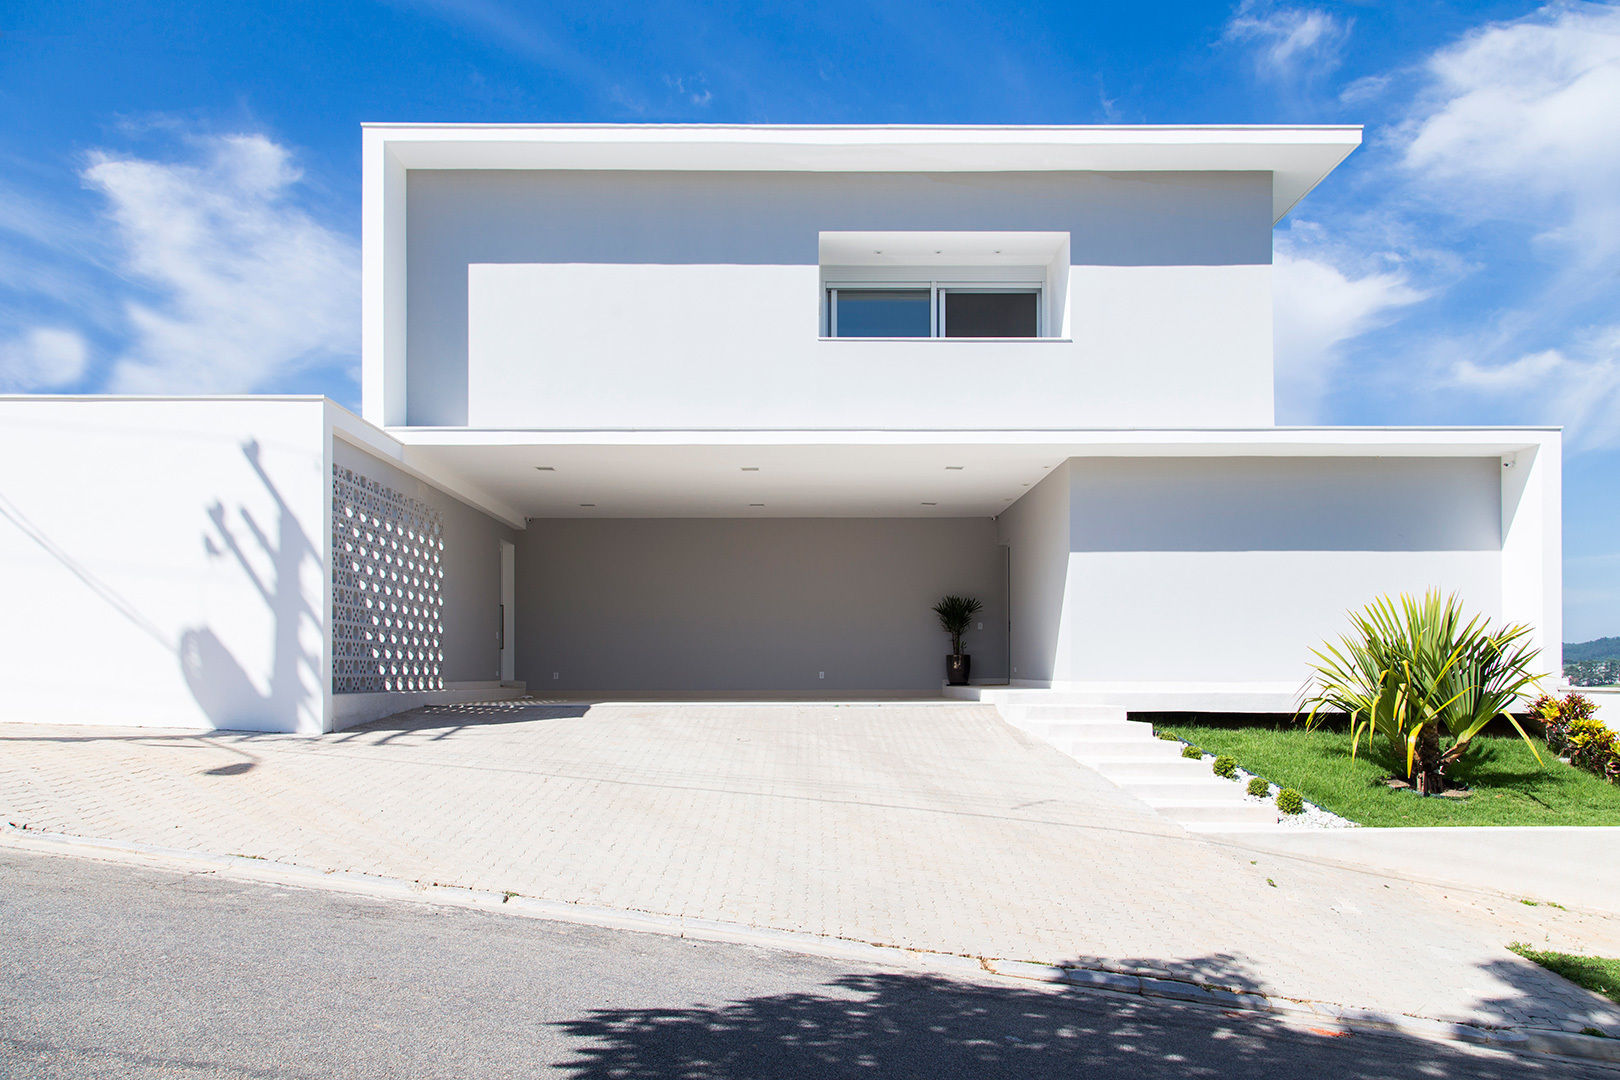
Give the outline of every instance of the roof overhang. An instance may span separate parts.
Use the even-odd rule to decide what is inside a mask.
[[[1279,219],[1361,143],[1361,126],[1198,125],[1194,126],[919,126],[532,124],[370,124],[363,125],[365,139],[405,170],[605,170],[807,172],[1271,172],[1274,220]]]
[[[1558,439],[1557,428],[1282,428],[1234,430],[950,431],[529,432],[414,428],[389,430],[403,463],[442,483],[465,487],[518,517],[983,517],[998,515],[1065,459],[1094,457],[1472,457],[1509,459]]]

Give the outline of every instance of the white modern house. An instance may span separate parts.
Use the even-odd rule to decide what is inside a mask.
[[[9,719],[323,732],[422,703],[530,694],[939,693],[948,643],[929,608],[944,593],[973,594],[986,605],[968,640],[976,682],[1046,689],[1135,710],[1290,711],[1312,645],[1342,628],[1345,611],[1384,593],[1442,588],[1494,618],[1531,623],[1554,672],[1560,643],[1560,442],[1555,428],[1281,428],[1273,422],[1272,227],[1359,144],[1357,127],[845,127],[375,124],[364,128],[363,415],[320,398],[0,398],[0,659]]]

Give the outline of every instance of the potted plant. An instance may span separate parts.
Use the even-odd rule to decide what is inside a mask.
[[[967,685],[970,677],[970,657],[963,651],[963,636],[969,628],[973,619],[982,609],[983,605],[976,598],[953,595],[946,595],[932,609],[938,617],[942,629],[951,636],[952,652],[947,658],[947,680],[950,685]]]

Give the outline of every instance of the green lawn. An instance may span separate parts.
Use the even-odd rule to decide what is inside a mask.
[[[1448,768],[1448,777],[1474,791],[1467,799],[1429,798],[1387,788],[1382,781],[1392,773],[1389,767],[1369,757],[1365,743],[1355,761],[1350,758],[1350,738],[1342,731],[1319,729],[1311,732],[1291,723],[1279,726],[1170,724],[1157,726],[1211,753],[1233,755],[1243,768],[1280,785],[1297,789],[1306,799],[1351,820],[1370,826],[1580,825],[1620,825],[1620,787],[1560,762],[1537,739],[1542,765],[1516,736],[1482,736],[1466,762]]]
[[[1559,952],[1537,950],[1519,942],[1508,946],[1516,953],[1587,989],[1620,1003],[1620,959],[1583,956]]]

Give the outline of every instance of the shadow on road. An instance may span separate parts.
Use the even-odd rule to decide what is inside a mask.
[[[685,1080],[850,1077],[1077,1078],[1210,1077],[1309,1078],[1513,1078],[1572,1075],[1572,1063],[1551,1058],[1512,1057],[1397,1033],[1347,1033],[1327,1026],[1285,1025],[1279,1017],[1121,995],[1067,993],[1039,987],[976,987],[932,975],[846,974],[813,989],[753,997],[710,1007],[600,1009],[561,1024],[575,1055],[560,1064],[566,1075],[578,1078],[681,1078]],[[1263,989],[1258,975],[1230,957],[1211,957],[1170,964],[1160,959],[1122,962],[1121,967],[1174,968],[1228,986]],[[1508,964],[1501,974],[1511,979],[1518,970]]]

